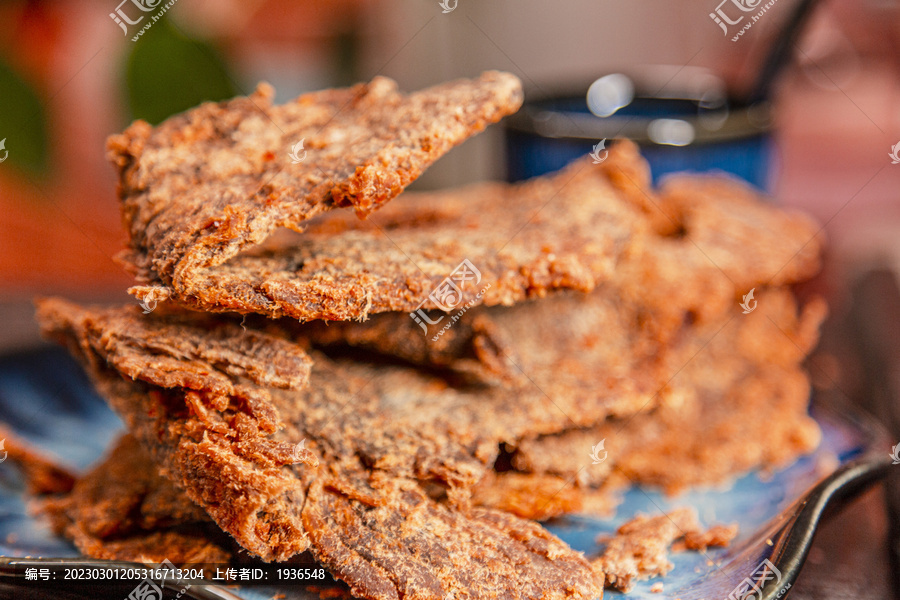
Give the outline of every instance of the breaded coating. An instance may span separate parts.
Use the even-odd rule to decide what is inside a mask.
[[[702,551],[697,543],[699,539],[711,545],[727,546],[736,533],[736,527],[715,526],[707,532],[702,531],[696,512],[693,508],[679,508],[668,513],[655,516],[640,515],[619,527],[616,535],[606,541],[602,555],[591,563],[606,575],[606,586],[626,593],[631,590],[635,582],[667,574],[674,567],[668,558],[669,547],[678,539],[691,540],[689,548]]]
[[[60,495],[39,500],[40,511],[49,516],[55,532],[68,538],[86,555],[94,558],[158,564],[167,559],[179,564],[212,563],[226,563],[232,556],[232,543],[199,506],[195,505],[174,484],[157,473],[157,467],[131,436],[126,435],[118,440],[105,458],[84,475],[77,477],[71,490]]]
[[[435,481],[447,486],[454,504],[467,505],[471,490],[495,461],[500,444],[595,423],[611,415],[632,414],[645,406],[659,385],[658,357],[642,355],[633,345],[645,345],[622,318],[622,306],[599,291],[591,294],[564,294],[506,309],[495,309],[488,317],[515,357],[516,378],[495,383],[470,382],[405,365],[334,358],[309,350],[315,361],[308,387],[286,390],[268,383],[252,369],[230,369],[225,361],[206,377],[228,380],[214,393],[197,384],[155,348],[174,318],[167,313],[143,315],[137,308],[89,309],[56,299],[40,302],[38,317],[47,336],[65,343],[86,365],[131,429],[182,487],[248,549],[264,557],[289,556],[303,549],[303,534],[274,536],[257,520],[296,523],[289,507],[268,501],[302,493],[300,482],[315,460],[304,455],[307,466],[295,464],[290,450],[304,439],[318,456],[360,457],[368,467],[400,476]],[[268,324],[267,332],[238,328],[231,348],[247,354],[233,359],[239,364],[279,365],[313,342],[301,337],[293,341],[270,333],[278,328]],[[147,344],[122,346],[103,342],[126,335],[134,341],[143,336]],[[271,339],[265,356],[255,356],[255,346],[243,339]],[[595,331],[605,331],[615,343],[597,344]],[[200,331],[186,324],[193,315],[182,313],[184,331]],[[187,375],[196,369],[188,356],[183,361]],[[578,319],[558,320],[557,314],[578,314]],[[121,367],[144,364],[138,373]],[[129,386],[135,377],[149,386]],[[196,315],[203,325],[209,317]],[[121,351],[133,361],[122,361]]]
[[[108,157],[118,171],[123,220],[131,242],[123,258],[143,282],[165,286],[169,292],[184,301],[208,308],[215,306],[215,268],[248,247],[261,242],[280,226],[301,230],[306,220],[335,207],[349,206],[363,217],[396,195],[453,146],[519,108],[523,99],[520,81],[508,73],[487,72],[477,79],[453,81],[408,95],[400,94],[392,80],[382,77],[355,87],[309,93],[283,105],[273,105],[274,90],[263,83],[254,94],[219,103],[207,103],[167,120],[155,128],[140,120],[108,140]]]
[[[622,473],[633,483],[660,486],[672,494],[691,486],[720,484],[754,469],[770,470],[780,468],[816,448],[822,433],[808,413],[810,385],[800,364],[816,343],[825,308],[821,300],[812,301],[800,310],[791,293],[785,288],[761,292],[756,310],[748,315],[738,314],[719,324],[698,328],[698,333],[669,355],[670,372],[675,373],[669,384],[669,400],[632,418],[616,419],[588,428],[522,441],[511,461],[521,471],[577,478],[580,485],[600,485],[613,469]],[[603,438],[610,458],[599,465],[589,465],[588,450]]]
[[[442,308],[431,294],[466,259],[473,268],[465,281],[453,281],[459,289],[450,305],[509,305],[559,289],[571,289],[588,292],[611,277],[622,259],[637,250],[646,221],[611,182],[606,168],[581,161],[556,174],[519,184],[482,183],[447,191],[404,195],[363,222],[335,212],[312,222],[304,233],[248,251],[204,271],[204,284],[191,295],[179,293],[177,286],[139,286],[131,290],[137,297],[170,298],[190,308],[217,312],[260,313],[272,317],[286,316],[301,321],[320,319],[334,321],[361,320],[376,313]]]

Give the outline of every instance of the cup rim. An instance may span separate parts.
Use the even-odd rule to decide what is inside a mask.
[[[681,146],[735,141],[767,134],[772,130],[771,105],[766,102],[746,104],[725,94],[723,82],[708,70],[695,67],[681,67],[670,76],[672,67],[661,65],[650,65],[632,70],[606,74],[595,82],[610,76],[624,76],[633,84],[633,96],[629,104],[637,99],[665,102],[670,101],[692,101],[700,104],[708,92],[718,95],[724,102],[724,108],[701,111],[691,115],[680,114],[647,116],[621,115],[599,116],[588,111],[587,102],[587,91],[593,84],[561,86],[551,93],[539,94],[527,99],[521,110],[504,121],[507,129],[544,138],[582,140],[628,138],[642,145]],[[689,127],[693,137],[687,143],[670,143],[653,134],[653,123],[665,119],[683,122],[682,127]],[[547,107],[548,102],[585,98],[585,111],[572,111]]]

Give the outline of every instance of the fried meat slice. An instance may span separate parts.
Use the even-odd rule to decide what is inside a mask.
[[[705,328],[705,332],[670,356],[670,372],[677,372],[668,385],[671,392],[667,401],[632,418],[614,419],[596,426],[522,441],[512,458],[513,467],[522,471],[576,479],[579,485],[589,486],[602,484],[613,470],[623,474],[634,484],[654,485],[673,493],[691,486],[720,484],[753,469],[771,470],[788,464],[818,446],[820,430],[808,413],[809,381],[800,364],[816,342],[826,306],[816,299],[799,310],[791,292],[783,288],[762,292],[757,309],[748,315],[739,314]],[[603,439],[609,458],[600,465],[590,464],[588,452]]]
[[[320,319],[332,321],[362,320],[375,313],[456,307],[468,304],[509,305],[559,289],[590,291],[611,277],[620,262],[636,250],[648,225],[646,219],[615,186],[604,166],[580,161],[559,173],[518,184],[489,182],[438,192],[405,194],[362,222],[338,211],[311,222],[303,233],[278,239],[196,272],[195,286],[189,294],[175,282],[155,282],[138,277],[146,283],[130,290],[143,300],[170,298],[190,308],[211,312],[259,313],[271,317],[288,317],[301,321]],[[431,293],[449,278],[455,287],[453,296]],[[463,263],[468,267],[464,277],[455,277]]]
[[[105,458],[84,475],[77,477],[71,491],[39,500],[40,511],[49,516],[55,532],[72,540],[81,552],[93,558],[157,564],[169,559],[177,564],[226,563],[232,558],[233,544],[200,507],[191,502],[181,490],[159,474],[156,466],[133,437],[126,435],[118,440]]]
[[[214,306],[214,269],[247,247],[261,242],[280,226],[301,229],[305,221],[334,207],[349,206],[363,217],[399,193],[432,163],[456,144],[518,109],[522,101],[521,83],[514,75],[488,71],[476,79],[453,81],[408,95],[398,93],[395,82],[382,76],[350,88],[307,93],[283,105],[273,105],[274,89],[262,83],[251,96],[202,105],[167,120],[155,128],[140,120],[108,140],[108,156],[119,175],[118,191],[130,242],[123,259],[145,283],[159,284],[184,301]]]
[[[62,341],[83,361],[102,392],[165,472],[246,548],[267,559],[288,557],[307,545],[294,508],[302,499],[304,480],[324,456],[359,458],[367,467],[394,476],[436,482],[447,487],[452,503],[467,506],[472,489],[496,460],[500,444],[597,423],[608,416],[632,414],[652,399],[660,376],[654,375],[657,356],[639,356],[630,346],[641,345],[614,298],[598,293],[561,295],[499,311],[495,318],[518,358],[519,379],[491,384],[462,381],[402,364],[370,363],[311,352],[315,358],[309,385],[301,389],[282,389],[248,368],[231,370],[225,361],[209,376],[221,389],[213,393],[187,376],[194,371],[193,361],[184,357],[182,371],[165,356],[167,369],[157,369],[156,344],[172,318],[165,313],[144,315],[136,308],[88,309],[55,299],[41,302],[38,317],[48,337]],[[269,367],[310,340],[292,341],[248,328],[246,337],[271,340]],[[120,338],[119,329],[136,336],[126,350],[132,361],[122,361],[122,347],[105,341]],[[598,330],[610,336],[610,343],[597,343]],[[239,334],[234,347],[245,347]],[[303,453],[293,452],[305,439]],[[574,315],[560,321],[556,314]]]

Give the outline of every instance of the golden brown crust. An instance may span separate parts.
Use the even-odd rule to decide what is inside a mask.
[[[665,548],[679,536],[689,548],[728,541],[725,529],[702,534],[686,512],[625,526],[592,571],[583,558],[537,525],[485,506],[539,519],[611,503],[612,489],[592,495],[587,485],[615,481],[613,473],[671,489],[790,459],[817,443],[818,429],[805,413],[805,380],[798,365],[815,339],[818,310],[798,318],[790,293],[778,287],[808,276],[819,264],[813,224],[764,205],[749,190],[726,179],[675,179],[659,192],[649,187],[649,172],[631,144],[620,142],[599,167],[581,161],[555,175],[514,186],[486,184],[398,201],[367,223],[336,213],[309,221],[334,206],[352,206],[364,216],[401,191],[430,162],[487,121],[499,119],[521,101],[517,79],[488,73],[476,82],[458,82],[402,98],[383,78],[357,88],[310,94],[282,107],[271,107],[270,92],[192,110],[153,130],[139,122],[109,142],[132,244],[127,257],[143,285],[132,290],[208,311],[349,321],[380,312],[367,324],[241,323],[166,306],[145,316],[136,309],[87,309],[60,301],[42,301],[38,313],[45,333],[70,346],[163,474],[250,552],[267,560],[284,560],[307,549],[363,597],[391,600],[407,597],[589,598],[599,594],[598,580],[627,588],[635,578],[666,572]],[[162,513],[125,514],[131,488],[106,506],[86,487],[78,514],[57,510],[85,547],[120,527],[136,530],[135,545],[91,547],[91,552],[132,552],[150,540],[171,544],[165,526],[195,518],[177,511],[183,496],[163,497]],[[462,302],[472,309],[442,337],[424,336],[404,311],[437,306],[426,295],[465,258],[480,271],[482,281],[464,288]],[[584,438],[624,426],[620,447],[609,443],[610,460],[583,478],[577,464],[539,465],[534,451],[551,450],[543,461],[579,444],[574,456],[588,456]],[[771,409],[786,413],[771,447],[736,457],[734,429],[745,413]],[[760,311],[729,328],[729,313],[747,288],[771,283],[776,289],[760,294]],[[310,155],[301,167],[288,165],[282,153],[303,134]],[[513,449],[512,467],[528,473],[491,471],[500,447]],[[298,239],[258,246],[281,226],[306,231]]]
[[[255,462],[259,444],[272,449],[305,438],[321,456],[361,458],[368,467],[395,476],[443,482],[451,486],[451,499],[465,505],[469,489],[489,470],[501,442],[519,447],[516,468],[571,477],[587,460],[587,449],[600,439],[595,431],[618,428],[615,422],[605,423],[596,430],[576,430],[540,438],[558,443],[559,449],[537,447],[551,465],[525,465],[531,436],[595,424],[617,406],[627,415],[641,408],[649,397],[646,393],[613,394],[619,383],[598,394],[597,372],[610,381],[630,382],[649,373],[645,363],[621,361],[637,354],[632,321],[621,322],[624,304],[604,289],[589,295],[563,295],[506,309],[476,309],[508,343],[530,380],[524,387],[511,383],[455,388],[440,378],[398,366],[334,362],[319,354],[310,389],[296,391],[269,389],[247,380],[239,384],[247,396],[268,399],[257,404],[260,413],[290,415],[274,439],[234,418],[230,427],[201,413],[192,415],[178,409],[178,395],[136,390],[100,365],[100,383],[116,402],[117,407],[144,442],[155,446],[174,479],[189,490],[192,498],[214,512],[227,503],[221,494],[232,488],[243,491],[230,499],[239,505],[220,512],[216,520],[243,543],[270,557],[289,556],[293,546],[279,546],[286,537],[268,535],[264,544],[240,507],[245,495],[255,498],[254,509],[271,528],[293,520],[307,480],[305,472],[268,472],[269,479],[241,475],[262,468]],[[671,488],[721,479],[760,465],[779,464],[814,446],[818,430],[806,414],[805,381],[796,366],[814,342],[821,311],[813,306],[799,319],[789,292],[777,290],[760,295],[761,309],[719,333],[708,346],[669,386],[698,398],[677,408],[635,418],[622,437],[635,443],[617,445],[609,462],[633,479]],[[750,452],[729,433],[737,415],[759,410],[759,403],[784,415],[780,425],[758,439],[770,440],[759,452]],[[40,310],[47,330],[71,339],[111,335],[82,326],[90,310],[70,308],[81,315],[61,318],[45,304]],[[706,343],[711,330],[702,327],[682,340],[673,356],[685,359]],[[146,335],[153,336],[155,316],[120,313],[123,319],[142,319]],[[673,440],[660,434],[660,428],[693,433]],[[597,344],[595,331],[605,331],[609,343]],[[609,470],[606,463],[580,471],[603,470],[602,482]],[[527,514],[536,507],[520,504],[518,514]],[[558,320],[558,314],[579,315],[578,320]],[[225,436],[236,436],[238,445],[225,444]],[[81,341],[77,348],[92,348],[97,343]],[[754,370],[759,363],[767,366],[761,375]],[[553,459],[568,448],[567,459]]]
[[[46,456],[7,427],[0,424],[0,437],[3,441],[1,450],[5,451],[4,460],[7,458],[21,470],[25,480],[26,490],[30,495],[39,496],[49,494],[64,493],[70,491],[75,482],[75,475],[68,469],[60,465],[59,462]]]
[[[133,287],[135,296],[168,297],[193,309],[285,316],[302,321],[321,319],[336,321],[365,319],[368,315],[388,311],[406,312],[439,307],[429,296],[433,289],[451,274],[465,258],[480,272],[480,280],[462,283],[460,304],[508,305],[558,289],[589,291],[612,276],[620,260],[635,251],[645,225],[643,218],[613,184],[606,169],[581,160],[557,174],[519,184],[483,183],[453,190],[423,194],[406,194],[365,221],[351,222],[347,215],[336,213],[311,223],[306,231],[285,243],[243,253],[207,271],[194,294],[181,293],[177,285]]]
[[[247,549],[266,559],[282,560],[308,547],[307,534],[298,519],[311,473],[296,466],[279,468],[275,456],[261,462],[277,448],[306,439],[322,460],[332,461],[341,457],[361,457],[369,467],[392,476],[435,479],[464,490],[479,480],[495,458],[498,444],[506,436],[512,439],[536,427],[558,429],[568,427],[568,417],[558,408],[566,402],[572,415],[583,419],[584,411],[573,411],[586,400],[580,393],[552,399],[528,383],[529,388],[476,388],[454,390],[439,378],[418,373],[408,368],[337,363],[318,355],[311,384],[302,391],[265,388],[245,378],[235,377],[231,386],[240,393],[218,410],[210,410],[194,390],[169,391],[134,380],[110,369],[118,361],[99,340],[119,337],[104,327],[123,328],[132,337],[144,334],[151,342],[164,332],[170,316],[144,315],[130,308],[94,311],[55,301],[44,301],[38,313],[47,334],[65,341],[87,364],[99,388],[174,481]],[[639,396],[629,392],[617,400],[611,388],[594,392],[594,411],[605,415],[613,406],[636,402]],[[585,295],[546,301],[574,302],[587,318],[608,319],[608,309]],[[257,415],[278,415],[283,428],[271,434],[261,429]],[[591,372],[588,362],[564,366],[568,377],[578,378],[578,368]],[[518,401],[523,410],[511,421],[508,409],[510,401]],[[536,355],[519,352],[537,363],[548,349],[545,342]],[[448,403],[465,403],[468,408],[449,412],[441,408]],[[611,355],[601,345],[591,360],[604,360]],[[559,343],[580,343],[579,338],[559,336]],[[153,352],[142,357],[152,374]],[[246,407],[241,397],[257,398],[258,403]],[[549,366],[543,379],[550,382],[556,370]],[[528,304],[519,310],[541,310],[537,304]],[[247,335],[261,335],[248,327]],[[540,339],[541,331],[527,333]],[[544,329],[554,326],[549,319]]]
[[[321,479],[311,485],[303,515],[312,540],[314,553],[335,575],[348,583],[356,596],[378,600],[395,600],[408,597],[441,600],[447,597],[492,598],[496,597],[557,599],[570,598],[592,599],[601,595],[602,576],[594,574],[584,558],[537,524],[495,510],[475,509],[462,513],[430,500],[414,481],[398,479],[381,480],[379,501],[373,504],[346,496]]]
[[[225,334],[205,331],[209,319],[202,315],[142,314],[132,308],[85,310],[60,300],[39,301],[38,318],[48,335],[66,344],[86,365],[100,391],[110,400],[132,430],[138,433],[153,457],[176,483],[189,482],[185,489],[190,499],[204,507],[218,524],[250,550],[271,560],[273,545],[289,556],[307,549],[308,543],[299,524],[299,508],[288,505],[277,524],[267,519],[266,505],[273,495],[293,500],[303,489],[290,489],[296,474],[314,468],[318,460],[308,449],[296,447],[302,438],[269,439],[283,424],[269,397],[281,387],[264,388],[262,384],[291,388],[298,364],[308,366],[308,357],[292,344],[264,334],[244,330],[236,324],[225,324]],[[179,345],[198,339],[208,337],[207,358],[223,343],[222,353],[231,357],[226,361],[195,369],[197,356],[170,351]],[[212,390],[204,385],[205,380],[220,384]]]
[[[167,559],[179,564],[228,562],[231,557],[231,543],[201,508],[194,504],[173,484],[158,474],[156,466],[131,436],[124,436],[115,444],[106,457],[88,472],[77,478],[72,489],[66,493],[38,501],[41,511],[49,517],[56,532],[69,538],[85,555],[100,559],[160,563]]]
[[[705,531],[690,531],[685,534],[683,541],[684,549],[705,552],[708,547],[727,547],[737,535],[739,529],[737,525],[718,525],[711,527]],[[673,545],[673,551],[679,548],[675,545]]]
[[[454,81],[405,96],[397,92],[395,82],[382,76],[351,88],[308,93],[284,105],[272,105],[272,87],[261,84],[253,95],[216,104],[208,103],[173,117],[154,129],[141,120],[108,141],[108,156],[118,171],[124,222],[130,237],[130,250],[123,258],[145,282],[167,285],[178,298],[202,300],[209,285],[207,269],[225,262],[246,247],[262,242],[278,227],[302,228],[305,220],[336,206],[352,206],[361,217],[398,194],[436,159],[477,131],[518,109],[522,100],[521,84],[514,75],[487,71],[479,79]],[[305,142],[304,159],[296,164],[288,153],[301,139]]]
[[[694,335],[685,337],[679,348],[669,354],[669,372],[676,373],[668,384],[670,393],[657,409],[632,418],[614,420],[589,428],[521,442],[512,462],[518,470],[577,478],[582,485],[601,484],[613,469],[625,474],[632,482],[658,486],[674,493],[690,486],[719,484],[752,469],[772,469],[782,467],[818,446],[820,430],[808,413],[809,384],[800,364],[817,341],[817,329],[825,313],[824,303],[816,299],[799,311],[791,293],[784,289],[762,291],[756,311],[746,315],[740,314],[698,329]],[[588,464],[587,451],[603,438],[610,458],[599,465]],[[774,415],[762,420],[758,415]]]
[[[143,319],[141,309],[137,306],[83,313],[75,305],[64,301],[40,302],[43,311],[38,318],[47,323],[78,322],[78,327],[90,333],[81,341],[92,344],[90,351],[99,355],[125,376],[138,379],[166,388],[183,388],[197,391],[213,406],[218,407],[223,400],[239,394],[232,381],[237,378],[246,378],[260,385],[286,389],[298,389],[306,386],[312,362],[302,348],[273,336],[249,331],[236,323],[184,312],[160,310],[150,319]],[[272,427],[277,416],[271,414]]]
[[[574,478],[566,479],[558,476],[541,473],[527,473],[512,471],[497,472],[489,471],[473,490],[472,503],[477,506],[502,510],[527,519],[544,520],[559,516],[576,513],[581,515],[607,518],[614,515],[617,507],[623,501],[623,493],[629,486],[628,480],[614,472],[600,485],[591,487],[578,485]]]
[[[668,559],[668,549],[678,538],[691,539],[690,549],[701,550],[697,542],[714,541],[726,546],[737,532],[736,527],[715,527],[706,532],[702,531],[695,510],[691,508],[679,508],[668,513],[652,517],[641,514],[619,527],[616,535],[606,541],[606,546],[601,556],[591,563],[605,574],[606,586],[628,593],[635,582],[667,574],[674,567]]]
[[[472,504],[501,510],[527,519],[544,520],[561,515],[582,512],[583,502],[581,491],[564,479],[552,475],[505,472],[500,473],[488,472],[473,490]]]
[[[589,295],[562,294],[537,302],[527,302],[508,309],[475,309],[471,323],[482,323],[473,331],[493,330],[493,339],[502,339],[507,369],[517,376],[491,383],[460,381],[406,366],[330,360],[318,354],[310,387],[303,390],[280,390],[234,376],[231,385],[235,391],[217,410],[240,410],[230,421],[236,428],[239,414],[259,424],[258,431],[233,431],[219,422],[223,419],[190,389],[186,397],[193,412],[182,414],[167,406],[165,395],[141,411],[126,404],[123,416],[130,422],[147,421],[146,413],[157,414],[146,436],[156,439],[157,429],[171,426],[162,417],[168,413],[176,423],[185,420],[184,432],[197,440],[205,430],[211,436],[232,435],[270,445],[275,453],[280,443],[268,440],[277,414],[288,429],[275,433],[277,438],[298,441],[305,438],[338,455],[358,455],[374,467],[411,477],[440,480],[464,492],[480,480],[502,442],[513,443],[521,438],[593,424],[611,414],[628,415],[642,408],[661,383],[657,357],[643,351],[652,345],[635,332],[626,306],[605,289]],[[147,337],[148,346],[158,338],[156,322],[164,333],[167,318],[140,314],[130,309],[94,310],[74,307],[58,301],[44,301],[38,315],[47,334],[65,341],[86,359],[107,350],[98,341],[116,335],[103,327],[114,327]],[[298,346],[316,345],[316,338],[304,339],[302,326],[294,331]],[[239,446],[227,452],[253,460],[249,446]],[[147,373],[153,373],[154,353],[146,352]],[[248,322],[246,336],[273,336],[256,331]],[[604,331],[610,342],[598,343],[596,331]],[[114,356],[98,364],[103,369],[116,364]],[[174,437],[168,452],[182,453]],[[412,335],[421,336],[412,320],[407,318]],[[558,319],[559,314],[578,315],[578,319]],[[217,462],[218,454],[206,453],[211,463]],[[103,321],[101,316],[111,313],[118,315]],[[336,416],[334,406],[344,407]],[[102,328],[87,325],[102,322]]]
[[[688,313],[692,322],[703,324],[720,322],[724,316],[732,313],[742,298],[754,288],[777,287],[807,279],[817,272],[820,266],[821,241],[817,233],[819,227],[808,217],[768,204],[766,199],[736,179],[723,176],[694,176],[670,176],[653,198],[652,204],[670,227],[663,235],[650,236],[643,246],[643,260],[624,262],[618,276],[627,284],[622,286],[624,296],[633,300],[637,298],[647,307],[646,321],[662,339],[674,332]]]
[[[498,590],[511,598],[593,598],[600,594],[600,580],[583,557],[537,525],[501,513],[482,509],[465,510],[434,501],[423,492],[418,481],[392,472],[390,462],[364,466],[359,455],[367,450],[363,445],[355,452],[352,444],[365,443],[385,429],[383,422],[364,421],[362,411],[379,412],[378,406],[369,406],[365,386],[350,368],[315,377],[306,391],[273,390],[273,401],[296,410],[280,412],[302,416],[298,421],[287,420],[275,436],[297,437],[305,433],[323,461],[319,471],[282,469],[281,474],[292,482],[285,487],[270,471],[240,459],[209,428],[197,435],[198,419],[181,409],[178,394],[123,377],[96,361],[90,364],[94,381],[170,477],[246,548],[265,559],[285,559],[296,553],[297,542],[303,542],[326,567],[365,597],[383,599],[415,592],[417,597],[442,599],[452,591],[483,598]],[[127,553],[131,547],[103,541],[88,547],[91,537],[80,540],[91,553]],[[336,407],[357,395],[363,399],[344,420],[334,418]],[[398,545],[397,526],[420,527]],[[242,496],[259,497],[251,515]],[[108,520],[117,526],[128,521],[121,512]],[[497,550],[472,554],[473,545]],[[119,504],[127,500],[127,493],[111,495]],[[167,541],[160,532],[155,541],[177,543],[177,537]],[[326,357],[318,357],[317,366],[330,364]],[[118,467],[126,472],[135,468],[126,462]],[[68,534],[79,540],[77,530]]]

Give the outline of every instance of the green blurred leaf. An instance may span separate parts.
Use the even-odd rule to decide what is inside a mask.
[[[169,22],[165,15],[141,35],[137,42],[127,41],[131,48],[126,63],[125,82],[128,105],[133,118],[140,118],[154,124],[205,101],[217,101],[232,97],[239,93],[220,53],[207,41],[188,37]]]
[[[5,149],[0,151],[0,159],[6,156],[3,166],[12,165],[32,176],[44,178],[49,170],[49,147],[46,114],[40,95],[26,80],[19,75],[0,56],[0,141],[5,140]]]

